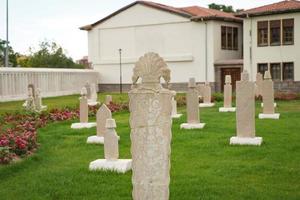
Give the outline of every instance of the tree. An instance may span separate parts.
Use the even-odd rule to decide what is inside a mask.
[[[12,67],[16,67],[17,65],[17,58],[19,54],[14,52],[13,48],[10,46],[8,46],[9,56],[9,66]],[[0,67],[3,66],[4,66],[5,60],[6,45],[6,41],[1,39],[0,40]]]
[[[67,57],[62,47],[57,44],[58,43],[52,42],[44,41],[39,44],[39,48],[38,50],[34,52],[32,48],[30,48],[30,55],[28,56],[21,56],[19,59],[19,63],[22,67],[26,67],[47,68],[83,68],[83,66],[75,63],[71,57]]]
[[[219,10],[224,12],[233,13],[235,12],[232,6],[228,6],[219,4],[212,3],[207,6],[211,9]]]

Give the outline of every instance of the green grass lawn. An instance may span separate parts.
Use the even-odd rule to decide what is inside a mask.
[[[256,120],[256,134],[263,137],[264,141],[262,147],[238,146],[229,146],[229,138],[235,134],[235,113],[218,113],[219,102],[215,108],[202,108],[201,113],[201,121],[207,124],[203,130],[179,130],[180,123],[186,122],[186,114],[181,119],[173,121],[172,136],[171,170],[170,199],[184,200],[209,199],[235,200],[248,199],[276,199],[280,200],[291,199],[300,199],[300,101],[292,101],[288,102],[277,102],[279,106],[277,111],[281,113],[281,120]],[[131,199],[131,172],[124,174],[118,174],[111,172],[92,172],[88,171],[89,162],[103,157],[103,145],[86,145],[87,137],[95,134],[95,128],[87,130],[71,130],[71,121],[51,124],[38,130],[38,140],[41,145],[37,153],[21,162],[6,166],[0,166],[0,199],[9,200],[28,199],[105,199],[109,200],[126,199]],[[130,128],[128,122],[129,112],[120,112],[113,115],[117,123],[117,131],[121,138],[120,143],[120,158],[130,158]],[[60,107],[71,104],[76,107],[77,101],[77,95],[68,97],[50,98],[43,101],[51,107]],[[19,108],[16,103],[1,103],[0,110],[13,111]],[[125,101],[127,96],[114,96],[117,101]],[[262,110],[257,102],[257,114]],[[179,108],[180,112],[185,113],[184,108]]]

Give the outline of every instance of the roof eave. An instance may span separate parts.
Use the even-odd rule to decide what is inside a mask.
[[[191,20],[194,21],[205,21],[212,20],[223,21],[228,22],[243,23],[243,19],[235,18],[226,17],[214,16],[208,16],[204,17],[198,16],[196,17],[192,17]]]
[[[250,17],[257,17],[262,16],[273,15],[278,14],[293,13],[300,12],[300,8],[296,9],[280,10],[270,11],[260,12],[254,13],[250,13],[244,12],[246,13],[237,14],[234,16],[243,18]]]

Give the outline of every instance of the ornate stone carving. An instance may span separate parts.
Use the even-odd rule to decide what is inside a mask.
[[[167,67],[167,65],[159,55],[154,53],[146,53],[136,64],[134,70],[134,74],[132,78],[134,86],[129,93],[129,99],[131,135],[132,146],[131,146],[133,174],[132,178],[133,186],[133,190],[132,194],[134,200],[166,200],[169,198],[170,166],[170,155],[171,129],[172,121],[171,117],[172,107],[171,101],[174,93],[168,89],[163,88],[160,83],[160,79],[162,76],[168,85],[170,78],[170,71]],[[139,78],[143,79],[141,83],[137,84]]]

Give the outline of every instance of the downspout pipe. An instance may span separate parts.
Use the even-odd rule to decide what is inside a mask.
[[[203,19],[205,18],[201,18],[201,21],[205,23],[205,82],[209,81],[208,80],[208,51],[207,47],[208,49],[207,33],[207,22]]]

